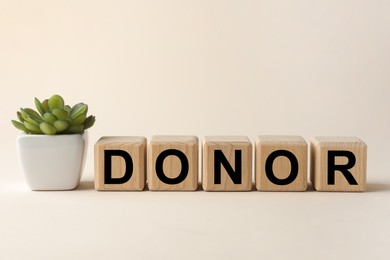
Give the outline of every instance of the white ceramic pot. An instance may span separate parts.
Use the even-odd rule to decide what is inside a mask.
[[[84,166],[85,158],[87,153],[88,133],[86,132],[82,135],[78,134],[66,135],[44,135],[22,134],[17,137],[17,147],[18,155],[22,170],[29,186],[33,190],[70,190],[76,188],[80,182]]]

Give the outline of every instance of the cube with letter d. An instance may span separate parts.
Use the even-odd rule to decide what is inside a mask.
[[[143,190],[145,186],[146,172],[146,137],[123,136],[118,137],[103,137],[98,140],[94,147],[95,179],[95,189],[102,191],[122,191]]]

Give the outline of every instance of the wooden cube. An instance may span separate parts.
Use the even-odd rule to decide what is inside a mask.
[[[307,188],[307,163],[308,151],[307,144],[303,138],[299,136],[259,136],[256,142],[255,155],[255,175],[256,189],[260,191],[305,191]]]
[[[146,137],[101,137],[94,147],[95,179],[95,189],[103,191],[122,191],[143,190],[145,186],[146,168]]]
[[[164,190],[171,191],[195,191],[198,186],[198,138],[195,136],[154,136],[148,146],[148,188],[153,191],[160,191]]]
[[[318,191],[366,191],[366,186],[367,151],[367,146],[363,141],[356,137],[314,137],[311,141],[311,169],[310,178],[314,188]]]
[[[205,191],[250,191],[252,188],[252,145],[249,139],[243,136],[208,136],[204,138],[203,147],[203,157],[202,186]]]

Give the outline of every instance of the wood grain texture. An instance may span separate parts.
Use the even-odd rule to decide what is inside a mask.
[[[305,191],[307,188],[307,165],[308,149],[307,144],[303,138],[299,136],[266,136],[258,136],[255,149],[255,175],[256,189],[260,191]],[[266,161],[270,154],[278,150],[286,150],[292,153],[296,158],[298,162],[298,173],[296,179],[288,185],[277,185],[270,181],[266,174],[265,167]],[[273,172],[276,178],[281,179],[285,179],[291,174],[291,162],[286,156],[278,156],[273,162]]]
[[[202,152],[203,163],[202,172],[202,186],[205,191],[250,191],[252,188],[252,145],[249,139],[243,136],[206,136],[204,138]],[[228,174],[225,167],[221,166],[221,180],[220,184],[215,184],[215,169],[214,165],[215,159],[214,152],[217,150],[221,150],[223,154],[226,158],[233,170],[238,171],[235,168],[235,151],[241,151],[241,184],[235,184],[232,179]]]
[[[367,155],[367,145],[360,139],[356,137],[313,137],[311,140],[311,163],[310,178],[316,191],[341,191],[362,192],[366,190]],[[342,150],[351,152],[355,155],[356,159],[355,165],[348,170],[356,181],[358,185],[351,185],[340,171],[335,171],[335,182],[332,186],[328,184],[328,150]],[[348,157],[340,156],[335,159],[335,165],[344,165],[348,163]]]
[[[197,136],[153,136],[148,146],[148,160],[147,164],[148,171],[147,178],[148,188],[153,191],[193,191],[197,190],[198,184],[198,147],[199,145]],[[187,158],[189,167],[187,176],[181,183],[175,184],[168,184],[161,181],[157,175],[156,170],[156,161],[158,156],[164,151],[169,149],[175,149],[181,151]],[[165,158],[163,165],[163,173],[169,178],[173,179],[178,177],[182,169],[182,164],[179,158],[173,155],[172,155]]]
[[[101,191],[140,191],[144,189],[146,180],[146,137],[132,137],[128,136],[126,137],[103,137],[98,140],[94,146],[95,180],[95,189]],[[122,184],[104,184],[104,150],[122,150],[127,152],[131,156],[133,163],[133,172],[129,181]],[[118,156],[112,156],[112,178],[122,178],[126,170],[126,164],[124,159]]]

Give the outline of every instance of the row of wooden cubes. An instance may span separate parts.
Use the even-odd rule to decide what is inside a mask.
[[[120,190],[124,191],[141,190],[145,189],[146,177],[149,190],[193,191],[198,189],[198,150],[199,144],[197,136],[154,136],[148,145],[145,137],[102,137],[95,145],[95,190]],[[310,143],[310,179],[315,189],[319,191],[365,191],[366,183],[367,145],[357,137],[313,137]],[[259,136],[255,144],[255,181],[256,189],[260,191],[305,191],[307,187],[308,146],[305,140],[299,136]],[[206,136],[203,141],[202,150],[202,186],[205,191],[252,191],[252,143],[246,136]]]

